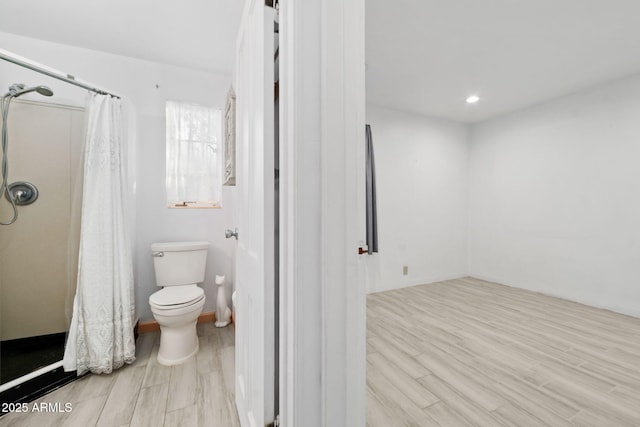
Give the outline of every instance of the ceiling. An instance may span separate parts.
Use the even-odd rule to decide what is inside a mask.
[[[481,121],[640,71],[640,2],[636,0],[416,0],[366,0],[366,23],[367,101],[374,104],[465,122]],[[81,47],[185,67],[228,74],[233,66],[235,39],[243,4],[243,0],[187,0],[183,1],[123,0],[95,0],[89,3],[79,0],[38,1],[34,0],[0,0],[0,31]],[[471,94],[477,94],[482,98],[476,105],[466,105],[465,98]]]
[[[605,82],[640,72],[640,1],[634,0],[366,0],[366,23],[367,101],[373,104],[464,122],[475,122],[511,112]],[[477,94],[481,99],[477,104],[467,105],[464,100],[471,94]]]
[[[244,2],[240,0],[193,0],[171,1],[143,0],[94,0],[89,2],[81,0],[38,1],[34,0],[0,0],[0,31],[80,47],[168,64],[220,73],[229,74],[233,66],[236,35]]]

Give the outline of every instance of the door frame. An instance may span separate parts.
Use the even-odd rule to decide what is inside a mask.
[[[366,255],[358,255],[357,248],[365,238],[364,192],[365,102],[364,26],[364,0],[326,0],[310,1],[280,0],[280,11],[280,331],[280,426],[364,426],[366,398]]]

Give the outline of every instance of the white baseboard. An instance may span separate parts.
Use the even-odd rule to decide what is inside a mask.
[[[518,289],[521,289],[556,298],[558,298],[577,303],[588,306],[606,310],[625,315],[637,318],[640,318],[640,306],[636,309],[616,305],[604,304],[598,301],[594,301],[587,298],[576,297],[572,295],[570,296],[560,293],[543,291],[529,287],[514,284],[508,281],[499,278],[471,273],[466,276]]]
[[[406,282],[400,283],[392,283],[386,284],[374,290],[369,291],[368,294],[372,294],[380,292],[384,292],[392,290],[422,285],[435,283],[443,281],[461,278],[470,276],[466,273],[458,273],[454,274],[439,276],[430,276],[422,278],[416,279],[412,279]]]

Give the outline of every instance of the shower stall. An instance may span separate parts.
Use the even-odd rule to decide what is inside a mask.
[[[42,102],[39,95],[52,96],[52,90],[43,86],[28,88],[20,84],[12,85],[2,100],[2,171],[0,187],[0,389],[3,393],[3,400],[15,401],[45,392],[73,379],[76,373],[63,373],[61,362],[70,319],[70,310],[75,290],[79,233],[79,207],[78,191],[81,184],[80,165],[83,138],[84,112],[82,108]],[[43,373],[42,379],[26,384]],[[32,97],[18,97],[34,91]]]
[[[2,126],[0,192],[0,402],[27,402],[76,378],[76,371],[64,372],[63,356],[71,322],[78,274],[83,175],[82,159],[86,136],[85,101],[86,91],[118,97],[77,80],[73,77],[25,59],[0,49],[0,85],[9,89],[0,91]],[[69,85],[78,86],[86,90],[71,94]],[[21,82],[2,80],[9,76]]]

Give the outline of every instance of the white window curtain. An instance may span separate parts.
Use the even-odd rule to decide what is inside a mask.
[[[74,300],[72,319],[63,362],[66,371],[76,370],[79,376],[88,371],[95,373],[108,373],[135,360],[135,344],[133,330],[135,311],[129,216],[128,204],[130,195],[128,190],[127,167],[128,145],[123,103],[119,98],[91,93],[89,97],[87,112],[88,118],[84,155],[84,172],[77,288]]]
[[[221,110],[180,102],[166,101],[166,178],[167,202],[171,205],[190,203],[215,205],[220,201],[221,173],[220,143],[222,134],[221,129]]]

